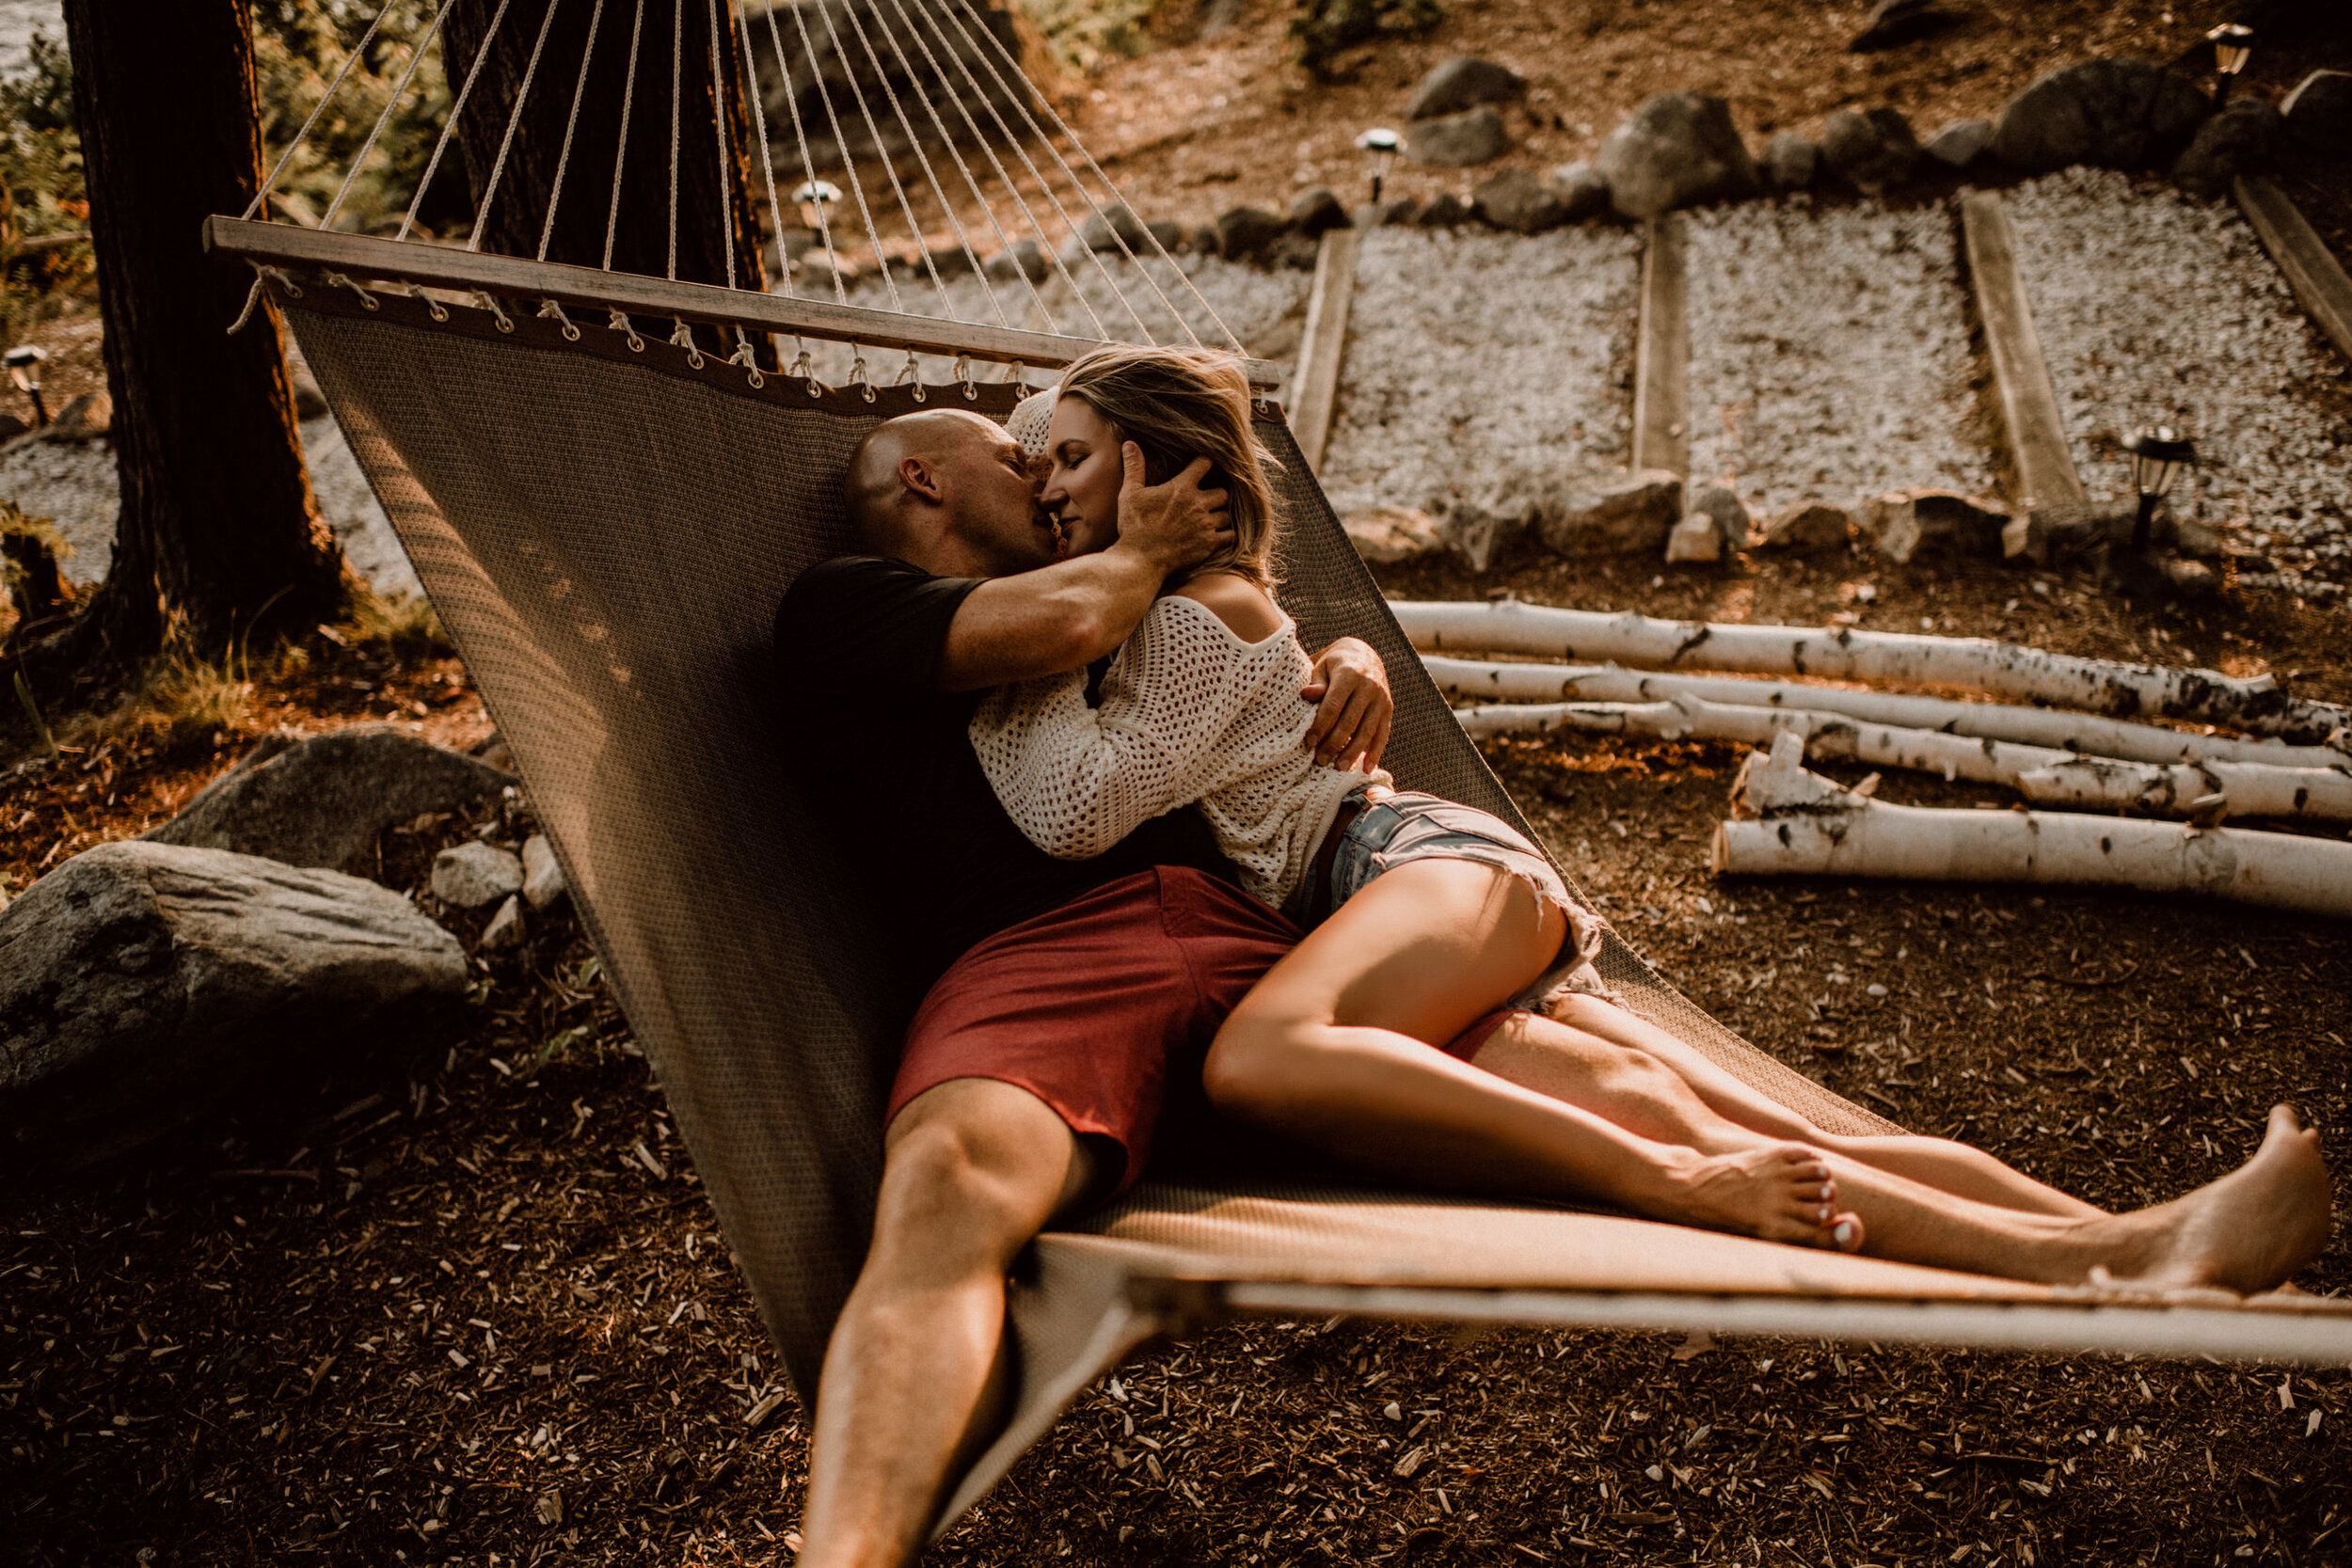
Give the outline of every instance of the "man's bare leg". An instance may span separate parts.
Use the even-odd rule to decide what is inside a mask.
[[[916,1558],[953,1466],[994,1433],[1007,1271],[1015,1256],[1057,1212],[1088,1189],[1094,1162],[1057,1114],[1025,1090],[989,1079],[957,1079],[938,1085],[910,1102],[889,1127],[873,1243],[826,1353],[814,1425],[800,1568],[894,1568]]]
[[[1548,1046],[1565,1037],[1551,1033],[1555,1023],[1613,1045],[1645,1053],[1671,1067],[1710,1110],[1738,1126],[1775,1138],[1800,1140],[1952,1195],[2001,1207],[2066,1217],[2090,1218],[2105,1211],[2026,1176],[1987,1152],[1950,1140],[1912,1134],[1855,1135],[1827,1132],[1740,1080],[1683,1040],[1625,1008],[1589,995],[1570,995],[1552,1003],[1550,1019],[1516,1020],[1484,1048],[1474,1064],[1539,1091],[1561,1066],[1575,1073],[1577,1051],[1560,1065],[1549,1062]]]

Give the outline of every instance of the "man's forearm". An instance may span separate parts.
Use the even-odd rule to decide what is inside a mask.
[[[1117,650],[1150,609],[1164,584],[1167,568],[1136,551],[1117,547],[980,584],[959,608],[942,655],[938,682],[945,691],[964,691],[1079,669]]]

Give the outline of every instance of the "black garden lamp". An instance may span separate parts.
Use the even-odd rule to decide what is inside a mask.
[[[2217,106],[2227,99],[2234,80],[2248,63],[2254,37],[2253,29],[2241,24],[2228,23],[2214,27],[2204,36],[2214,46],[2216,70],[2218,79],[2215,102]]]
[[[32,401],[37,426],[45,427],[51,421],[41,395],[42,367],[49,356],[40,346],[26,344],[9,349],[0,360],[5,365],[11,382]]]
[[[1398,133],[1390,128],[1376,127],[1365,131],[1355,139],[1355,146],[1367,154],[1371,171],[1371,201],[1375,204],[1380,202],[1385,177],[1403,144]]]
[[[2169,491],[2183,470],[2196,464],[2195,444],[2166,425],[2137,432],[2121,442],[2124,451],[2130,454],[2131,471],[2138,498],[2133,540],[2133,550],[2145,553],[2157,502]]]

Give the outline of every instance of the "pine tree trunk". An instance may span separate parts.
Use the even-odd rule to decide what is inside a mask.
[[[484,60],[459,120],[455,139],[475,209],[492,196],[480,248],[533,258],[546,239],[545,260],[692,281],[764,289],[760,234],[750,175],[755,148],[745,101],[736,0],[509,0],[493,34],[500,0],[453,0],[444,28],[446,71],[454,96],[487,42]],[[509,145],[507,128],[527,72],[532,84]],[[617,220],[613,216],[615,158],[622,165]],[[628,90],[633,33],[636,62],[633,92]]]
[[[303,462],[289,378],[272,319],[260,315],[239,335],[227,335],[251,282],[246,270],[203,252],[199,228],[208,214],[243,212],[261,179],[248,0],[156,6],[137,0],[66,0],[64,10],[74,77],[74,103],[87,174],[121,502],[110,575],[69,641],[76,663],[95,653],[135,657],[160,646],[169,618],[182,616],[197,652],[211,657],[259,621],[307,626],[340,612],[346,591],[339,551],[319,515]]]

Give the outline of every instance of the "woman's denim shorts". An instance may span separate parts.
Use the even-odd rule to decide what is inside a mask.
[[[1335,910],[1388,869],[1420,859],[1454,859],[1484,863],[1523,880],[1539,898],[1555,906],[1566,916],[1570,929],[1555,967],[1541,985],[1546,993],[1569,990],[1618,1000],[1593,968],[1607,927],[1598,917],[1570,894],[1559,874],[1532,841],[1491,814],[1421,792],[1404,791],[1374,798],[1362,792],[1349,797],[1362,807],[1341,836],[1329,870],[1328,909]]]

